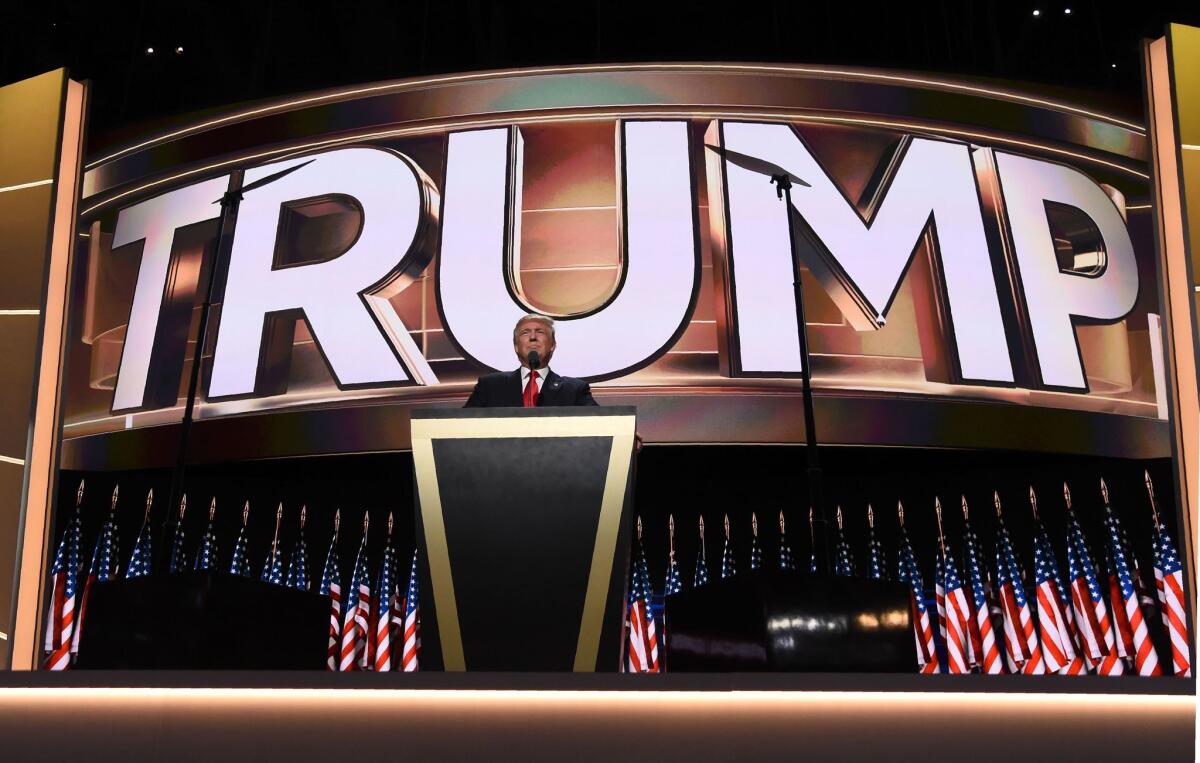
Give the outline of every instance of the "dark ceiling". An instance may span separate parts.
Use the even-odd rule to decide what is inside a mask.
[[[181,2],[8,2],[0,13],[0,84],[62,66],[92,82],[92,149],[129,138],[171,115],[330,86],[437,73],[551,64],[647,61],[729,61],[837,64],[959,74],[1089,90],[1087,100],[1140,115],[1140,40],[1160,36],[1167,21],[1200,24],[1200,2],[1127,3],[1009,0],[871,3],[843,1],[686,3],[584,0],[544,3],[473,0],[425,0],[313,2],[185,0]]]

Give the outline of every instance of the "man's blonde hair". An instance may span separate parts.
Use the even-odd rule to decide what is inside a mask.
[[[513,341],[516,342],[518,330],[523,323],[534,321],[542,323],[548,328],[552,341],[555,337],[555,324],[553,320],[546,316],[538,314],[526,314],[519,319],[514,326],[513,333]]]

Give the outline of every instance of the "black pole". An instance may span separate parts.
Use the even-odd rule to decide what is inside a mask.
[[[777,187],[777,194],[785,203],[788,225],[789,249],[792,257],[795,276],[794,291],[799,350],[802,364],[801,373],[803,406],[805,427],[805,445],[807,480],[810,507],[814,509],[812,539],[814,556],[822,566],[818,571],[828,574],[833,570],[827,513],[822,498],[822,470],[820,464],[815,422],[810,360],[800,268],[796,247],[791,195],[792,182],[787,174],[773,175],[771,180]]]
[[[220,200],[221,209],[214,252],[205,277],[203,267],[197,286],[197,294],[202,297],[195,347],[193,351],[184,410],[180,425],[177,458],[172,474],[166,517],[162,525],[159,547],[162,551],[159,555],[159,566],[165,569],[169,563],[170,553],[166,546],[168,529],[180,503],[184,487],[190,434],[194,417],[194,410],[199,388],[200,374],[210,313],[219,281],[218,272],[227,261],[242,195],[243,171],[235,171],[231,174],[227,191]]]

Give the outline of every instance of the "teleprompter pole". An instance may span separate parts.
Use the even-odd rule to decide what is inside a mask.
[[[805,450],[809,507],[812,518],[812,555],[817,561],[819,572],[830,574],[833,568],[832,547],[829,538],[829,525],[827,509],[823,502],[822,491],[822,470],[820,465],[811,380],[811,369],[799,259],[796,246],[796,235],[791,196],[792,185],[809,186],[807,182],[775,164],[762,159],[727,149],[721,146],[707,145],[709,149],[728,162],[748,171],[768,177],[776,189],[777,198],[784,201],[788,222],[789,248],[796,278],[793,283],[799,348],[801,363],[801,376],[806,445]]]
[[[201,278],[197,285],[197,295],[201,297],[200,311],[195,345],[191,358],[191,363],[184,409],[180,425],[176,464],[173,469],[168,502],[167,518],[173,514],[172,507],[176,507],[181,499],[185,481],[188,447],[200,377],[204,348],[207,342],[208,323],[219,279],[218,272],[228,260],[228,255],[232,245],[233,233],[242,196],[243,171],[234,171],[230,176],[227,191],[219,201],[221,208],[216,242],[212,259],[207,269],[201,268]],[[169,522],[165,518],[160,533],[159,548],[165,548]],[[162,554],[158,563],[164,567],[169,563],[169,554]]]
[[[801,359],[801,376],[806,445],[805,445],[808,493],[810,506],[815,507],[814,524],[818,525],[813,533],[814,555],[822,565],[821,572],[828,573],[832,570],[831,546],[828,540],[828,521],[826,508],[822,499],[822,470],[820,464],[811,379],[811,369],[800,267],[796,251],[793,212],[791,197],[792,181],[787,173],[772,175],[771,182],[776,185],[778,196],[784,201],[788,222],[789,249],[792,256],[795,278],[793,282],[799,350]]]

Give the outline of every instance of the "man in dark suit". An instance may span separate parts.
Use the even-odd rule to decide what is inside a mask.
[[[549,365],[556,346],[553,320],[542,315],[530,314],[521,318],[515,326],[513,335],[514,349],[521,365],[514,371],[488,374],[479,379],[464,407],[533,407],[598,405],[591,393],[589,384],[583,380],[559,375],[550,370]]]

